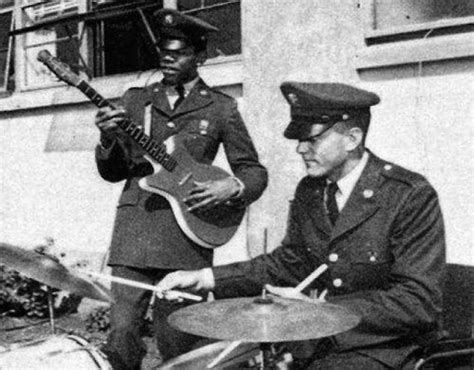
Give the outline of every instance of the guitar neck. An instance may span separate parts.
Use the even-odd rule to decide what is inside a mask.
[[[171,171],[176,167],[177,163],[173,157],[167,153],[166,148],[164,145],[156,141],[146,134],[143,129],[133,122],[129,120],[124,120],[117,124],[131,139],[151,157],[154,159],[167,170]],[[108,107],[115,108],[115,106],[101,95],[84,80],[75,86],[80,90],[99,108]]]

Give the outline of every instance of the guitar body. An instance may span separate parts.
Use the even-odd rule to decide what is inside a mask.
[[[174,157],[179,164],[171,171],[167,171],[153,159],[145,155],[146,159],[151,163],[154,169],[154,174],[143,178],[139,182],[140,188],[160,195],[166,198],[170,204],[176,219],[183,232],[198,245],[207,248],[216,248],[228,242],[236,232],[245,214],[245,209],[222,204],[207,211],[187,211],[188,207],[183,201],[189,194],[194,185],[194,181],[202,182],[222,179],[230,176],[226,171],[218,167],[197,162],[192,157],[181,145],[175,141],[176,137],[171,137],[167,143],[168,153]]]

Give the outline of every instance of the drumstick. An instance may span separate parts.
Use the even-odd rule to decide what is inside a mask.
[[[203,299],[200,296],[184,292],[174,290],[170,290],[164,291],[160,289],[153,285],[144,283],[138,282],[131,280],[117,277],[103,274],[90,271],[83,271],[87,274],[98,278],[115,282],[144,289],[151,290],[155,292],[161,293],[168,296],[172,295],[177,298],[181,298],[196,301],[200,301]]]
[[[221,352],[219,354],[214,360],[210,362],[207,366],[208,369],[212,368],[215,366],[226,356],[238,346],[243,342],[240,341],[233,341]]]
[[[296,291],[300,292],[303,290],[317,278],[323,273],[327,270],[328,266],[327,264],[322,264],[317,268],[308,276],[301,282],[295,287]]]
[[[317,278],[328,269],[328,264],[322,264],[317,268],[301,282],[295,287],[296,291],[300,292],[303,290]],[[223,350],[214,360],[207,365],[207,369],[213,368],[215,366],[228,354],[242,343],[242,341],[233,341],[230,345]]]

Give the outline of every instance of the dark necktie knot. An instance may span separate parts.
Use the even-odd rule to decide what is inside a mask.
[[[178,94],[178,98],[175,102],[173,106],[173,110],[177,109],[178,106],[182,103],[185,98],[185,89],[183,85],[177,85],[176,84],[175,89]]]
[[[339,189],[336,182],[332,182],[327,184],[326,189],[326,209],[328,213],[329,218],[332,224],[335,224],[339,214],[339,211],[336,199],[336,194]]]

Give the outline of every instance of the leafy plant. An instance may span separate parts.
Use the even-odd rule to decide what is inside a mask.
[[[92,311],[86,319],[86,330],[91,333],[103,333],[107,332],[110,328],[110,306],[101,306]],[[153,336],[153,328],[152,321],[150,317],[146,317],[142,323],[141,332],[143,336]]]
[[[89,314],[89,315],[86,319],[86,327],[87,331],[92,333],[101,332],[107,332],[110,327],[110,308],[107,306],[103,306],[97,308]]]
[[[47,286],[35,280],[29,278],[19,273],[4,266],[0,265],[0,316],[11,316],[18,317],[25,316],[31,318],[43,318],[49,316],[48,297]],[[67,313],[75,312],[82,298],[73,294],[61,291],[55,288],[51,288],[53,299],[53,306],[54,314],[58,316]]]

